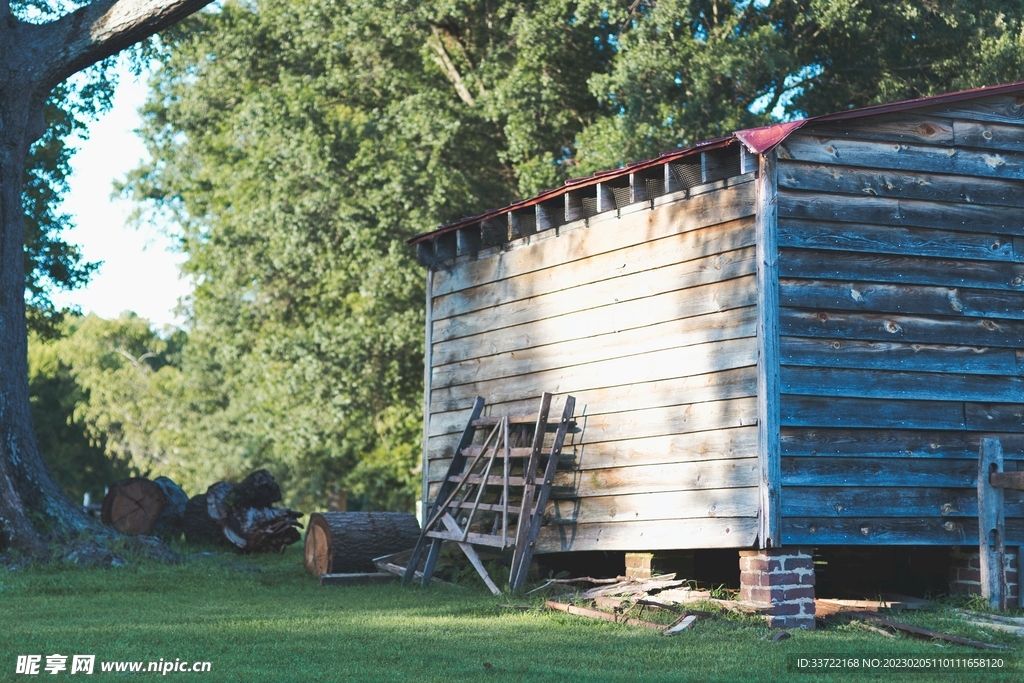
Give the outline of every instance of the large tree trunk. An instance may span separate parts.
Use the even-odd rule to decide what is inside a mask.
[[[25,305],[24,221],[21,198],[24,167],[30,145],[45,132],[44,105],[53,87],[74,73],[169,26],[207,4],[211,0],[97,0],[48,24],[21,23],[11,15],[9,0],[0,0],[0,547],[12,547],[38,557],[46,556],[46,541],[41,533],[43,527],[57,538],[72,538],[87,530],[99,539],[112,538],[114,533],[83,513],[55,483],[43,462],[33,428],[29,402]],[[41,529],[37,529],[31,520],[38,520]]]

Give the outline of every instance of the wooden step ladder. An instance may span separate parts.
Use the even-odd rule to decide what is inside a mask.
[[[502,592],[492,581],[473,545],[513,551],[508,585],[514,593],[525,581],[560,455],[575,407],[575,397],[567,396],[561,418],[556,423],[548,420],[552,394],[544,393],[537,417],[505,415],[482,416],[485,400],[477,396],[467,424],[433,505],[426,518],[406,571],[403,583],[413,579],[424,551],[430,545],[420,581],[425,586],[430,582],[442,543],[446,541],[456,542],[494,595]],[[550,449],[544,454],[545,434],[554,432]],[[480,434],[486,435],[480,443],[476,443]]]

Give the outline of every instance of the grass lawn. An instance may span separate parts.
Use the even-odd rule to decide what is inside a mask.
[[[981,640],[1015,646],[1013,652],[997,653],[906,638],[888,638],[853,625],[834,626],[814,632],[794,632],[791,638],[773,644],[770,631],[753,619],[733,616],[698,621],[695,628],[676,636],[537,609],[524,612],[501,608],[509,599],[489,595],[471,575],[463,580],[469,589],[403,587],[396,585],[321,588],[301,565],[301,549],[296,545],[280,556],[192,555],[181,565],[134,564],[120,568],[84,569],[57,566],[0,571],[0,680],[34,680],[15,673],[17,655],[42,654],[41,677],[78,679],[67,670],[53,677],[43,669],[48,654],[95,654],[94,677],[128,678],[134,674],[100,671],[102,661],[209,661],[212,669],[207,673],[169,672],[168,679],[202,681],[532,681],[798,681],[1024,681],[1020,665],[1021,639],[1005,634],[989,634],[962,623],[947,609],[900,614],[897,619]],[[798,655],[823,657],[844,654],[936,658],[1003,657],[1007,665],[1002,671],[963,670],[952,674],[881,671],[797,673],[790,670],[790,660]],[[540,605],[543,597],[518,598]]]

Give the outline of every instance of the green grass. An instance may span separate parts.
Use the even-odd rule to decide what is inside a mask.
[[[799,681],[1020,681],[1020,640],[1010,635],[987,634],[958,621],[948,609],[900,614],[899,619],[957,634],[1015,646],[1014,652],[1001,653],[1011,664],[1009,670],[946,675],[881,672],[798,674],[788,670],[788,659],[796,655],[827,656],[835,655],[952,657],[990,656],[994,653],[902,637],[887,638],[848,624],[809,632],[795,631],[790,639],[772,644],[770,631],[751,618],[727,617],[699,621],[694,629],[670,639],[652,631],[535,609],[525,613],[501,608],[509,599],[488,595],[471,576],[464,579],[469,589],[401,587],[397,585],[322,588],[301,567],[301,550],[294,546],[282,556],[192,556],[182,565],[135,564],[114,569],[83,569],[53,566],[0,571],[0,680],[39,680],[14,673],[18,654],[96,654],[96,678],[129,678],[132,674],[100,673],[99,661],[203,660],[213,663],[210,673],[168,673],[168,679],[202,681],[533,681]],[[40,673],[47,680],[74,675]],[[518,598],[540,605],[542,597]],[[259,566],[263,572],[245,571],[245,565]]]

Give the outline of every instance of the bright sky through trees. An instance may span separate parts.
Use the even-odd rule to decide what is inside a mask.
[[[147,225],[139,229],[127,224],[132,207],[130,201],[111,197],[113,181],[124,177],[146,154],[143,144],[134,131],[141,125],[137,111],[146,98],[145,74],[137,79],[122,62],[119,69],[120,77],[112,110],[90,125],[90,139],[72,142],[80,149],[72,159],[73,173],[64,209],[73,216],[77,226],[65,239],[81,246],[85,260],[104,262],[87,287],[68,293],[55,291],[54,300],[57,305],[79,305],[84,313],[92,312],[104,318],[116,318],[122,311],[130,310],[148,319],[159,328],[167,324],[182,324],[173,312],[179,298],[189,291],[188,281],[179,278],[178,264],[184,259],[183,255],[170,251],[172,242],[155,227]]]

